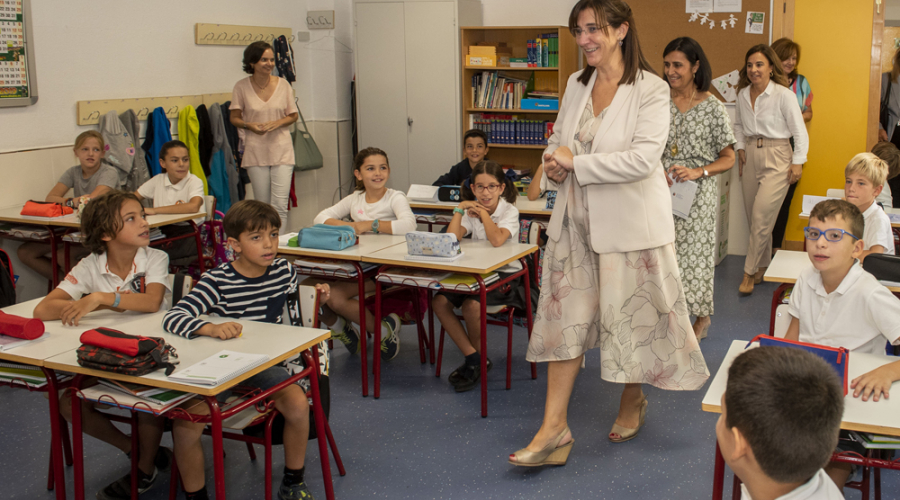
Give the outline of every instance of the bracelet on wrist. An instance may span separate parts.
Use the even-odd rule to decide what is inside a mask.
[[[114,301],[111,307],[114,308],[118,307],[119,303],[120,303],[121,297],[120,293],[116,292],[114,293],[115,297]]]
[[[465,214],[465,210],[458,207],[456,207],[453,209],[453,213],[457,213],[461,215],[463,215]]]

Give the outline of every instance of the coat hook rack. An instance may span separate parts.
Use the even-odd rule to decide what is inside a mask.
[[[265,41],[269,42],[282,35],[294,42],[293,28],[254,26],[230,25],[204,23],[195,23],[195,43],[199,45],[246,45],[254,41]]]

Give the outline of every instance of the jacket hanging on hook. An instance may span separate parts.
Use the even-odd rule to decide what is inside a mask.
[[[148,118],[148,124],[145,141],[142,146],[146,153],[146,159],[150,174],[150,178],[161,173],[161,167],[159,161],[159,153],[163,144],[172,140],[171,131],[171,125],[163,107],[157,107]]]
[[[179,140],[185,143],[188,147],[190,159],[190,172],[200,178],[203,183],[204,189],[204,196],[209,194],[208,184],[206,176],[201,166],[200,162],[198,146],[199,140],[199,122],[193,106],[188,105],[178,113],[178,132]]]
[[[296,70],[294,62],[293,51],[285,36],[281,35],[273,40],[273,47],[275,55],[275,62],[279,75],[286,79],[288,83],[293,84],[296,80]]]

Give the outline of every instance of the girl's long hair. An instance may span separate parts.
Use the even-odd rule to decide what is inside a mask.
[[[354,172],[359,171],[367,158],[371,156],[378,155],[384,156],[386,162],[389,168],[389,161],[386,153],[381,149],[374,147],[368,147],[358,152],[354,159]],[[363,182],[361,179],[357,179],[355,187],[356,191],[365,191],[365,187]]]
[[[750,81],[747,72],[747,62],[752,54],[761,53],[768,60],[772,69],[772,75],[770,79],[777,84],[788,87],[789,83],[782,66],[781,61],[778,56],[770,46],[762,44],[751,47],[746,54],[745,58],[745,62],[739,73],[740,77],[738,87],[738,91],[750,85]]]

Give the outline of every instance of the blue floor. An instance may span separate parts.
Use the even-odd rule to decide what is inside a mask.
[[[452,344],[446,351],[443,378],[435,379],[432,365],[420,365],[413,327],[404,327],[401,355],[384,367],[381,399],[360,396],[359,359],[338,345],[334,352],[331,378],[332,398],[331,425],[349,474],[333,479],[338,499],[537,499],[542,498],[589,499],[686,499],[709,498],[712,484],[716,415],[702,412],[699,405],[706,388],[696,392],[669,392],[646,387],[649,403],[646,425],[635,440],[613,445],[606,437],[616,416],[621,386],[600,381],[596,355],[587,354],[587,367],[578,378],[569,412],[569,423],[576,441],[566,466],[535,469],[508,466],[507,455],[527,444],[540,424],[545,393],[546,366],[539,366],[539,380],[531,380],[524,358],[526,343],[524,331],[517,328],[512,390],[504,391],[505,347],[503,330],[496,326],[489,340],[489,354],[496,366],[489,378],[489,418],[480,418],[479,391],[454,394],[445,377],[462,359]],[[40,395],[0,387],[0,499],[54,499],[46,487],[49,441],[47,403]],[[710,369],[715,373],[733,339],[748,339],[767,330],[773,284],[761,284],[751,297],[737,296],[744,258],[731,256],[716,269],[715,313],[708,337],[700,344]],[[263,458],[251,463],[241,443],[226,442],[226,481],[230,499],[263,498]],[[119,451],[87,437],[85,441],[87,497],[128,471],[128,463]],[[307,456],[307,479],[314,496],[325,499],[317,448],[313,441]],[[884,499],[900,498],[900,475],[889,470],[882,475]],[[143,499],[167,499],[168,477],[143,495]],[[283,464],[282,449],[275,447],[276,482]],[[207,444],[208,484],[212,485],[211,445]],[[66,485],[72,499],[72,469],[67,467]],[[859,492],[849,491],[847,498],[859,498]],[[171,447],[171,436],[164,436],[164,444]]]

